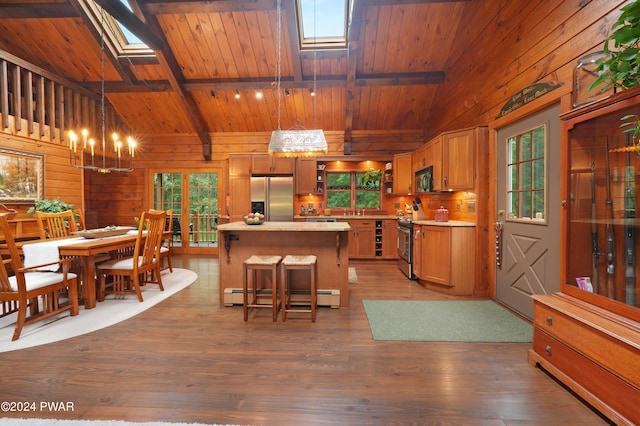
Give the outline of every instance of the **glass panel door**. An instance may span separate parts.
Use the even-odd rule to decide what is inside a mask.
[[[173,170],[169,171],[152,171],[153,193],[153,208],[165,210],[173,209],[173,221],[172,225],[173,237],[172,243],[175,251],[179,253],[218,253],[218,211],[220,192],[219,188],[221,171],[217,170]]]

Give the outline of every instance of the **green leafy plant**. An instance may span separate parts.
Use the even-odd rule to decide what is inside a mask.
[[[377,188],[379,187],[382,174],[382,169],[377,169],[371,168],[364,173],[362,181],[363,186],[367,188]]]
[[[35,211],[38,211],[50,213],[59,213],[67,211],[73,209],[71,204],[67,203],[56,198],[52,200],[44,199],[35,199],[35,205],[27,210],[28,213],[35,213]]]
[[[610,57],[598,61],[598,78],[590,85],[589,90],[604,84],[606,89],[612,87],[624,89],[638,85],[640,81],[640,60],[639,51],[640,29],[640,0],[637,0],[626,5],[620,9],[622,13],[613,25],[611,34],[604,41],[604,53]],[[613,43],[614,51],[610,48]]]
[[[636,115],[632,114],[628,114],[621,118],[622,121],[629,120],[619,126],[622,128],[625,128],[624,132],[631,135],[631,140],[637,154],[640,155],[640,142],[637,140],[640,135],[640,118]]]

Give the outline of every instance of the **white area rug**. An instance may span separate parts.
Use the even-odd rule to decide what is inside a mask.
[[[146,423],[129,422],[114,420],[96,420],[92,421],[84,420],[66,420],[44,419],[24,419],[2,418],[0,420],[0,426],[189,426],[217,426],[215,425],[207,425],[200,423],[178,423],[156,422],[144,422]]]
[[[104,302],[98,302],[96,308],[87,310],[81,305],[79,315],[71,318],[68,312],[50,318],[24,327],[19,340],[11,342],[15,327],[15,314],[0,319],[0,352],[7,352],[45,344],[81,335],[107,327],[132,317],[142,312],[190,285],[198,278],[196,273],[186,269],[174,268],[172,274],[167,270],[163,271],[162,276],[164,291],[160,291],[157,285],[149,284],[143,287],[142,293],[144,301],[140,303],[135,294],[122,296],[108,295]]]

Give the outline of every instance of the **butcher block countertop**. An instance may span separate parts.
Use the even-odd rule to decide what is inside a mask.
[[[238,231],[261,232],[269,231],[280,232],[286,231],[319,232],[332,232],[349,231],[351,228],[347,222],[265,222],[260,225],[249,225],[239,221],[226,224],[218,225],[218,231]]]

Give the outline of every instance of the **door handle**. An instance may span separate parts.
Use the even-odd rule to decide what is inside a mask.
[[[496,221],[498,222],[494,222],[495,236],[495,259],[496,265],[498,269],[502,269],[502,240],[503,222]]]

